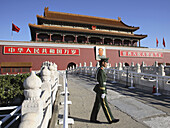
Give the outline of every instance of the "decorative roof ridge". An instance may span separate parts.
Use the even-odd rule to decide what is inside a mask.
[[[60,12],[49,11],[47,11],[51,13],[62,14],[66,15],[75,16],[84,17],[97,19],[106,20],[113,21],[120,22],[120,20],[113,19],[100,17],[95,16],[91,16],[78,14],[74,14],[70,13]]]
[[[130,27],[138,29],[141,27],[138,27],[130,26],[121,21],[120,20],[121,23],[128,27]]]
[[[36,15],[37,18],[48,19],[53,20],[57,20],[55,18],[47,17],[41,15],[40,17],[40,15]],[[119,22],[121,23],[125,26],[131,29],[133,29],[138,30],[139,28],[140,27],[136,27],[132,26],[134,27],[130,26],[127,25],[121,21]],[[96,25],[98,24],[97,22]],[[101,24],[102,24],[102,23],[98,23]],[[82,22],[82,21],[81,20],[81,22]],[[105,24],[103,24],[103,25],[104,25]]]
[[[79,14],[68,13],[62,12],[48,11],[49,8],[47,7],[45,7],[44,12],[44,16],[48,17],[48,16],[47,12],[48,13],[60,14],[74,16],[85,17],[97,19],[107,20],[111,21],[115,21],[120,22],[121,20],[120,16],[119,18],[118,16],[118,20],[114,19],[106,18],[94,16],[83,15]]]
[[[83,20],[83,18],[87,18],[93,20],[98,20],[111,22],[115,22],[120,23],[125,26],[128,27],[138,30],[136,29],[139,29],[139,27],[130,26],[126,24],[122,21],[120,17],[118,17],[118,20],[116,19],[105,18],[101,17],[92,16],[77,14],[68,13],[62,12],[51,11],[47,10],[50,8],[46,7],[45,6],[44,13],[44,18],[55,18],[55,13],[57,15],[58,14],[64,16],[69,16],[67,17],[71,16],[70,17],[72,16],[76,18],[81,17]]]

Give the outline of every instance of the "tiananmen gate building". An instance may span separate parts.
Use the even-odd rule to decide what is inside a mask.
[[[29,72],[32,70],[40,70],[41,65],[44,61],[48,61],[53,62],[57,64],[59,70],[64,70],[70,66],[82,64],[86,62],[88,67],[90,62],[92,62],[93,66],[96,66],[97,61],[99,61],[101,57],[110,57],[109,62],[113,67],[116,63],[123,62],[127,65],[130,65],[132,62],[141,64],[143,60],[147,65],[152,65],[156,60],[160,64],[164,63],[169,64],[170,62],[170,50],[159,49],[154,49],[143,47],[141,47],[140,40],[141,40],[147,37],[147,35],[138,34],[134,34],[140,27],[128,26],[122,21],[120,17],[118,17],[118,20],[98,17],[82,15],[49,11],[47,6],[44,10],[44,16],[37,15],[37,24],[29,24],[31,35],[31,41],[28,42],[24,41],[0,41],[0,68],[1,74],[8,73]]]

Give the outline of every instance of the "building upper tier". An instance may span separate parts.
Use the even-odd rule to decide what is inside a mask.
[[[148,36],[146,35],[131,34],[120,32],[116,32],[96,30],[95,31],[93,30],[86,29],[74,28],[70,28],[62,26],[62,27],[57,26],[53,26],[41,25],[29,24],[29,28],[30,27],[32,31],[40,30],[46,32],[53,32],[57,31],[60,32],[64,31],[62,32],[77,33],[91,34],[95,34],[97,33],[99,35],[111,36],[122,37],[127,38],[127,37],[135,39],[142,39]]]
[[[73,43],[77,41],[80,42],[78,43],[92,41],[89,43],[94,43],[98,44],[100,42],[101,44],[101,38],[103,44],[113,44],[113,40],[114,40],[118,39],[122,41],[127,40],[132,44],[135,42],[135,44],[138,40],[140,45],[140,40],[145,38],[148,36],[146,35],[138,34],[134,34],[134,30],[135,31],[139,29],[139,27],[129,26],[122,22],[120,17],[119,16],[118,20],[105,18],[90,16],[74,14],[58,12],[50,11],[49,12],[48,7],[44,9],[44,16],[41,16],[37,15],[37,25],[35,24],[29,24],[29,25],[31,32],[32,41],[35,41],[44,40],[45,37],[49,39],[46,39],[50,41],[67,41],[72,39]],[[67,35],[71,35],[73,36],[68,38],[70,39],[67,39]],[[82,38],[80,39],[81,36],[85,37],[82,39]],[[93,39],[92,37],[99,37]],[[74,40],[74,42],[72,38],[76,38]],[[62,40],[61,40],[61,36],[62,36]],[[66,40],[64,39],[66,36]],[[87,40],[83,40],[85,38]],[[123,41],[122,46],[124,43]],[[47,35],[42,35],[45,34]],[[109,41],[106,40],[108,39]]]
[[[96,26],[96,29],[103,29],[103,28],[107,29],[116,30],[120,30],[128,32],[133,32],[139,29],[139,27],[137,27],[129,26],[122,22],[120,17],[119,16],[118,20],[105,18],[90,16],[74,14],[58,12],[50,11],[49,12],[48,7],[44,9],[44,16],[41,16],[37,15],[38,24],[40,25],[45,24],[61,24],[84,27],[92,26]]]

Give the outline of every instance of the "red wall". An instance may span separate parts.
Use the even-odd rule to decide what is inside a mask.
[[[165,63],[170,63],[170,53],[163,53],[163,58],[150,58],[152,57],[147,58],[147,57],[144,58],[140,57],[142,58],[136,57],[119,57],[119,50],[112,50],[108,49],[106,54],[108,58],[109,56],[110,60],[110,63],[113,64],[112,66],[116,66],[115,65],[115,63],[124,62],[129,64],[130,66],[132,61],[133,63],[134,61],[135,66],[137,63],[141,64],[143,60],[145,64],[149,65],[153,65],[155,61],[158,61],[158,63],[162,63],[167,62]]]
[[[56,56],[52,55],[4,55],[3,52],[3,45],[0,45],[0,62],[32,62],[33,65],[32,70],[39,70],[41,66],[41,65],[44,61],[48,61],[56,63],[58,65],[58,69],[61,70],[66,69],[68,64],[71,62],[72,62],[79,65],[79,63],[81,63],[83,67],[85,61],[86,63],[86,65],[89,66],[89,62],[92,62],[93,66],[96,66],[95,53],[94,48],[80,48],[80,56],[64,56],[60,55]],[[116,49],[107,49],[106,47],[106,56],[110,58],[108,62],[112,64],[112,66],[115,66],[115,63],[121,62],[125,62],[131,65],[131,62],[138,63],[140,63],[141,64],[143,60],[147,65],[153,65],[154,61],[158,61],[158,63],[162,63],[167,62],[165,63],[170,63],[170,52],[163,53],[163,58],[145,58],[123,57],[119,57],[119,49],[115,50]]]

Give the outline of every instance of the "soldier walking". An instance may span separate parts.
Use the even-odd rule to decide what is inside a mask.
[[[119,121],[119,119],[115,119],[112,114],[108,105],[106,96],[107,92],[106,87],[106,74],[104,70],[104,69],[107,65],[108,61],[108,58],[102,58],[100,61],[100,66],[97,71],[97,83],[93,90],[96,92],[96,97],[95,101],[91,115],[90,120],[90,122],[98,123],[102,123],[101,122],[97,120],[97,116],[100,108],[102,106],[104,113],[107,119],[110,124],[113,123],[115,123]]]

